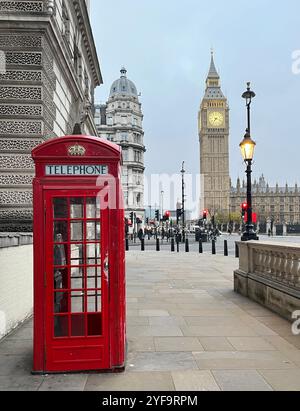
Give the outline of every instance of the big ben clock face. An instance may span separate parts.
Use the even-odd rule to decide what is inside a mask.
[[[217,128],[222,126],[224,123],[224,115],[220,112],[214,111],[216,112],[210,112],[208,116],[208,121],[210,126],[213,127]]]

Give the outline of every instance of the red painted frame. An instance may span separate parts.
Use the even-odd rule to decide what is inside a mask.
[[[83,136],[67,136],[57,139],[50,140],[33,150],[32,154],[36,167],[36,176],[33,183],[34,199],[34,358],[33,373],[42,373],[105,370],[121,370],[125,368],[126,322],[126,315],[124,225],[124,211],[122,191],[120,178],[121,156],[121,150],[118,146],[95,137]],[[58,339],[52,338],[53,318],[53,234],[51,225],[53,220],[50,214],[51,202],[53,197],[92,197],[97,195],[104,187],[109,196],[114,198],[115,208],[107,207],[101,211],[101,251],[102,287],[104,293],[105,307],[103,311],[104,329],[108,332],[102,336],[79,338],[70,337]],[[46,165],[100,165],[107,165],[109,176],[46,176]],[[84,155],[78,156],[70,155],[70,148],[75,146],[84,147]],[[104,265],[107,250],[109,265],[109,284],[105,275]],[[53,353],[56,348],[62,350],[63,354],[58,356],[53,362]],[[98,347],[103,347],[103,358],[102,358]],[[87,354],[91,348],[93,354]]]

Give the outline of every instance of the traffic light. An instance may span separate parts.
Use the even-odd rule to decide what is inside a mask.
[[[130,215],[130,219],[133,224],[134,221],[134,212],[131,212]]]
[[[241,206],[242,212],[242,217],[244,218],[247,212],[248,208],[248,205],[245,201]]]
[[[164,216],[163,220],[165,221],[169,221],[170,219],[171,213],[168,211],[167,211]]]
[[[179,221],[182,215],[182,210],[181,209],[177,209],[177,226],[179,223]]]
[[[149,223],[149,218],[147,218],[146,220],[146,224],[148,227]]]
[[[208,216],[208,210],[204,210],[203,213],[203,220],[207,220]]]
[[[155,215],[156,220],[159,221],[160,221],[160,211],[158,210],[156,210]]]

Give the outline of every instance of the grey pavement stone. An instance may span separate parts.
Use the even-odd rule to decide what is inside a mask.
[[[188,370],[190,371],[180,371],[172,372],[172,376],[175,384],[176,391],[186,392],[193,391],[220,391],[220,388],[217,383],[210,371],[194,371]]]
[[[76,375],[55,375],[45,376],[44,380],[39,388],[39,391],[83,391],[87,382],[88,376],[89,375],[80,374]]]
[[[276,348],[269,343],[269,342],[264,339],[260,337],[228,337],[228,340],[235,349],[237,351],[276,351]]]
[[[253,391],[255,392],[260,391],[273,391],[271,387],[257,371],[253,370],[239,370],[235,371],[229,370],[223,371],[213,371],[213,374],[222,391]]]
[[[258,352],[236,352],[207,352],[193,353],[200,370],[238,370],[236,369],[245,370],[245,369],[252,370],[266,370],[295,369],[296,367],[292,361],[282,354],[276,351]]]
[[[226,337],[200,337],[199,340],[205,351],[213,352],[216,351],[222,351],[220,352],[228,351],[233,352],[234,350],[233,346],[230,343]]]
[[[37,391],[43,382],[44,378],[44,377],[33,376],[29,375],[24,375],[26,376],[14,376],[6,377],[0,376],[0,391]]]
[[[171,373],[167,372],[143,372],[133,373],[127,372],[123,374],[119,374],[93,375],[89,376],[85,387],[85,391],[140,391],[169,391],[167,392],[175,391],[175,389]]]
[[[198,339],[193,337],[166,337],[164,338],[154,338],[155,348],[156,346],[156,351],[161,352],[185,352],[202,351],[204,350]]]
[[[128,360],[128,367],[129,371],[135,372],[146,371],[163,371],[186,370],[193,370],[198,369],[197,363],[191,353],[182,353],[166,352],[164,353],[156,352],[154,353],[136,353],[130,356]]]
[[[268,383],[272,386],[274,390],[279,391],[300,391],[300,372],[299,368],[294,370],[279,370],[267,371],[269,370],[260,371],[260,373]]]

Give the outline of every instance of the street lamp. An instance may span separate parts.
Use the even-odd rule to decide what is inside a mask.
[[[181,172],[182,176],[182,241],[185,242],[185,172],[186,174],[185,167],[185,162],[182,163],[182,168]]]
[[[246,230],[243,234],[242,241],[260,240],[259,239],[254,229],[253,221],[252,200],[252,167],[256,143],[252,140],[251,135],[250,106],[251,108],[252,99],[257,95],[253,92],[250,87],[250,83],[247,83],[247,90],[242,96],[246,101],[248,124],[246,132],[244,139],[240,144],[240,148],[242,153],[243,160],[247,166],[246,172],[247,178],[247,217]]]

